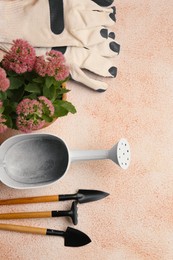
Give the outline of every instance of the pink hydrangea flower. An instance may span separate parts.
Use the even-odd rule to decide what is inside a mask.
[[[4,133],[7,129],[8,128],[5,124],[6,120],[3,115],[3,114],[0,113],[0,134]],[[0,99],[0,108],[2,108],[3,104],[3,103]]]
[[[40,100],[42,104],[46,106],[46,107],[49,111],[49,116],[53,116],[54,114],[54,107],[51,101],[44,96],[40,96],[39,98],[38,96],[39,102]]]
[[[6,73],[4,69],[2,68],[0,68],[0,91],[4,92],[8,89],[10,85],[10,81],[9,80],[6,76]]]
[[[65,60],[64,56],[61,52],[53,50],[51,50],[44,55],[46,56],[40,56],[36,57],[35,67],[34,65],[35,70],[39,75],[43,77],[46,76],[53,76],[57,81],[66,79],[69,75],[69,69],[67,65],[65,64]]]
[[[16,121],[16,125],[18,129],[24,132],[30,132],[33,130],[37,130],[41,128],[45,125],[45,121],[42,117],[44,116],[42,115],[47,115],[51,118],[54,114],[54,107],[51,101],[45,97],[44,96],[40,96],[39,98],[38,96],[38,100],[32,100],[28,98],[23,99],[17,106],[16,109],[17,117]]]
[[[8,70],[12,70],[19,74],[29,71],[32,71],[33,69],[36,57],[35,50],[27,41],[20,39],[18,39],[13,41],[13,44],[11,48],[7,54],[4,57],[2,61],[2,64],[4,68]]]
[[[32,130],[37,130],[42,128],[44,126],[45,122],[44,120],[40,119],[35,119],[35,120],[32,118],[28,119],[24,116],[23,115],[19,115],[16,120],[16,124],[17,128],[23,132],[28,133],[34,131]]]
[[[28,98],[23,99],[17,106],[16,111],[16,112],[18,115],[22,114],[24,116],[28,116],[30,113],[31,115],[35,113],[37,114],[37,116],[41,117],[42,115],[42,105],[39,101],[35,100],[32,100]]]
[[[45,120],[42,119],[43,112],[43,108],[42,103],[36,100],[32,100],[27,98],[25,99],[23,99],[18,105],[16,109],[17,116],[16,123],[17,128],[22,131],[28,133],[26,132],[30,132],[33,130],[37,130],[43,127],[45,123]]]

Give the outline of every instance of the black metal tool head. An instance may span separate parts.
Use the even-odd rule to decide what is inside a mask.
[[[108,196],[110,194],[102,191],[96,190],[92,190],[80,189],[77,194],[78,200],[76,200],[80,203],[85,203],[99,200],[104,198]]]
[[[74,229],[70,227],[68,227],[64,233],[64,244],[65,246],[74,247],[78,247],[83,246],[91,242],[91,239],[84,233],[76,229]]]
[[[69,209],[71,210],[56,211],[52,211],[52,217],[69,217],[71,218],[74,225],[77,225],[78,221],[78,217],[77,210],[78,210],[77,205],[77,201],[74,201],[72,204],[71,208]]]
[[[108,196],[110,194],[102,191],[97,190],[93,190],[79,189],[77,193],[73,194],[69,194],[59,195],[59,201],[71,200],[75,200],[79,203],[85,203],[99,200],[103,198]]]
[[[71,210],[69,212],[69,218],[70,216],[72,220],[74,225],[77,225],[78,223],[78,215],[77,210],[78,212],[77,203],[75,200],[72,204]]]

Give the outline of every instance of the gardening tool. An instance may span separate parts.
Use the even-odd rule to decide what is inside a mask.
[[[52,202],[69,200],[75,200],[79,203],[85,203],[99,200],[103,198],[108,196],[109,194],[105,192],[97,190],[89,190],[79,189],[77,193],[73,194],[55,195],[44,196],[30,197],[21,198],[11,199],[0,200],[0,205],[5,205],[24,204],[33,203]]]
[[[13,188],[20,189],[32,188],[44,186],[54,183],[64,175],[67,171],[71,162],[83,160],[91,160],[110,159],[124,169],[128,168],[130,161],[130,148],[128,142],[124,139],[122,139],[109,150],[102,150],[70,151],[64,141],[58,137],[50,134],[23,134],[15,136],[8,139],[1,145],[0,152],[0,171],[1,181],[8,186]]]
[[[67,227],[66,231],[62,231],[51,229],[42,228],[38,227],[34,227],[17,225],[7,224],[0,224],[0,230],[15,231],[20,232],[37,234],[44,235],[49,235],[60,236],[64,237],[64,245],[70,247],[78,247],[83,246],[91,242],[91,239],[84,233],[78,230],[73,228]]]
[[[66,216],[71,218],[74,225],[77,225],[78,221],[77,208],[77,203],[76,201],[72,203],[72,206],[70,210],[64,211],[50,211],[32,212],[27,212],[9,213],[1,213],[0,215],[0,219],[16,219],[33,218],[43,218],[60,217],[64,217]]]

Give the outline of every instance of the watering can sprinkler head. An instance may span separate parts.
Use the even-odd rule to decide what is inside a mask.
[[[131,158],[130,147],[130,146],[127,140],[123,138],[117,143],[117,144],[112,147],[113,148],[109,150],[109,159],[110,159],[118,165],[123,169],[127,169],[129,167]]]

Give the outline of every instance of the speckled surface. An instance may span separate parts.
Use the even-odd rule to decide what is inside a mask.
[[[118,75],[116,79],[106,81],[111,85],[105,93],[98,94],[72,82],[68,85],[71,91],[68,97],[76,106],[78,113],[58,120],[52,125],[40,132],[52,133],[64,139],[71,149],[108,149],[122,137],[127,138],[131,145],[132,155],[132,161],[128,170],[124,171],[110,161],[95,161],[75,163],[71,165],[67,174],[56,183],[49,187],[35,190],[13,190],[0,183],[0,199],[37,195],[72,193],[81,188],[92,189],[99,189],[110,193],[109,197],[94,203],[82,204],[78,205],[79,223],[76,227],[90,236],[93,242],[82,248],[68,248],[63,246],[63,239],[59,238],[0,231],[0,260],[28,260],[32,259],[43,260],[67,259],[94,260],[173,260],[173,254],[173,190],[173,165],[172,161],[173,147],[173,101],[172,71],[173,65],[172,53],[173,45],[172,41],[173,35],[172,25],[173,21],[173,1],[141,0],[121,1],[117,0],[117,22],[114,31],[116,32],[117,40],[121,45],[121,54],[116,60],[118,68]],[[52,203],[11,206],[1,206],[0,212],[4,212],[69,209],[71,202]],[[64,229],[68,226],[73,226],[68,219],[28,219],[26,220],[12,220],[7,222],[18,224],[60,229]],[[12,134],[5,136],[0,136],[1,141]]]

